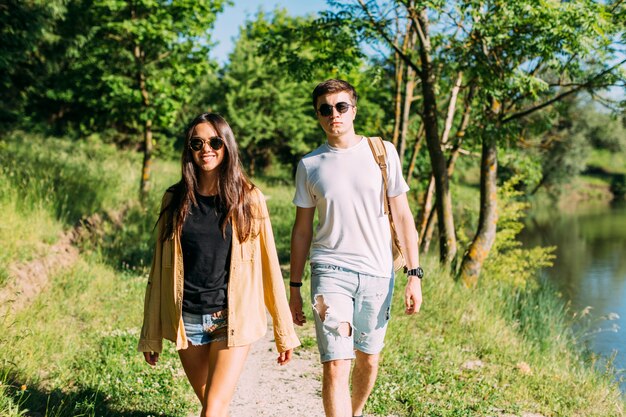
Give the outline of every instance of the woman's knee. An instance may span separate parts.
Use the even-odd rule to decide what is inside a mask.
[[[200,417],[228,417],[228,404],[218,400],[213,400],[215,401],[211,401],[203,407]]]

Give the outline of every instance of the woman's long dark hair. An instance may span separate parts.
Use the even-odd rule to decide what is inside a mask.
[[[180,236],[185,219],[189,212],[192,205],[197,205],[195,194],[198,184],[199,168],[194,161],[192,151],[189,145],[190,139],[194,134],[196,126],[202,123],[209,123],[224,141],[224,157],[218,168],[219,170],[217,183],[218,201],[226,210],[225,220],[221,227],[224,233],[228,221],[236,224],[239,241],[244,243],[254,232],[253,217],[257,214],[253,213],[252,194],[254,186],[244,173],[242,168],[237,145],[231,128],[223,117],[215,113],[203,113],[194,118],[187,128],[185,134],[185,141],[182,153],[182,179],[167,191],[173,193],[170,203],[164,207],[159,216],[159,221],[167,213],[164,226],[160,237],[162,241],[169,239],[175,233]]]

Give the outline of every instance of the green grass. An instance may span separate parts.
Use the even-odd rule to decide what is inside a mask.
[[[391,412],[408,416],[485,416],[531,412],[549,416],[622,416],[623,402],[610,374],[596,370],[571,332],[563,303],[549,290],[521,290],[517,292],[496,282],[485,282],[476,290],[468,290],[452,281],[447,272],[439,270],[431,260],[428,264],[428,279],[424,281],[424,305],[421,313],[414,318],[403,315],[400,303],[396,297],[382,363],[381,373],[368,407],[369,412],[385,415]],[[400,282],[396,287],[397,294],[403,289]]]
[[[141,300],[146,280],[146,276],[117,272],[100,263],[80,261],[75,266],[52,277],[53,284],[28,310],[7,318],[0,341],[0,374],[6,374],[4,399],[10,398],[23,409],[51,416],[107,416],[112,415],[135,416],[155,415],[184,416],[195,407],[195,399],[181,370],[178,358],[171,344],[167,344],[158,366],[154,368],[148,366],[136,348],[141,320]],[[0,415],[14,415],[0,408]]]
[[[609,173],[616,174],[626,174],[626,152],[616,152],[605,149],[593,149],[587,158],[586,163],[588,166],[601,167]]]
[[[14,315],[0,308],[0,415],[10,417],[38,413],[43,416],[185,416],[197,406],[171,343],[166,343],[162,359],[156,368],[149,368],[135,349],[141,320],[146,275],[145,266],[151,256],[152,227],[157,215],[160,198],[166,187],[178,179],[178,162],[155,162],[153,190],[144,209],[135,200],[140,161],[137,156],[119,152],[97,142],[88,149],[76,148],[67,140],[38,138],[60,152],[58,159],[51,150],[49,161],[33,163],[39,156],[18,152],[17,142],[0,142],[0,158],[5,162],[14,150],[22,164],[14,164],[0,173],[0,204],[8,215],[0,219],[0,229],[20,239],[4,239],[0,244],[0,266],[39,256],[71,220],[95,213],[112,213],[125,206],[124,221],[117,225],[113,216],[105,217],[97,232],[81,242],[82,255],[76,264],[51,276],[49,285],[31,306]],[[405,277],[398,277],[393,310],[380,376],[366,411],[370,414],[409,416],[492,416],[533,412],[549,416],[622,416],[623,401],[611,374],[599,369],[571,328],[571,314],[550,288],[530,286],[526,289],[516,289],[493,276],[484,276],[478,289],[470,291],[454,283],[447,271],[440,269],[434,259],[426,255],[424,260],[428,274],[424,282],[424,302],[421,314],[410,317],[403,315],[401,297]],[[293,187],[287,182],[267,178],[254,180],[266,194],[281,261],[288,263],[289,238],[295,210],[291,202]],[[305,349],[315,350],[310,309],[306,309],[308,324],[299,331]],[[92,196],[77,195],[87,188],[94,187]],[[458,187],[455,199],[471,192]],[[76,208],[68,209],[63,201],[76,201]],[[302,295],[308,301],[309,295],[306,283]],[[71,184],[61,184],[57,175]]]
[[[56,221],[44,204],[20,205],[19,192],[16,187],[11,186],[11,182],[6,173],[0,170],[0,210],[3,214],[0,224],[0,235],[4,237],[0,252],[0,287],[5,283],[8,277],[8,268],[11,263],[20,262],[26,262],[36,257],[44,255],[45,250],[48,246],[56,241],[62,230],[61,225]]]

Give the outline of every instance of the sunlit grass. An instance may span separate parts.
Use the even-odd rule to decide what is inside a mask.
[[[424,305],[421,313],[414,317],[404,316],[399,296],[403,288],[402,277],[396,285],[396,297],[379,379],[369,405],[370,412],[385,415],[391,412],[409,416],[487,416],[505,414],[539,413],[543,415],[576,416],[622,416],[623,405],[618,388],[611,373],[603,374],[594,368],[578,346],[569,325],[563,303],[549,290],[515,292],[511,287],[486,282],[476,290],[469,290],[456,283],[430,259],[427,263],[428,279],[424,281]]]
[[[587,166],[601,167],[609,173],[617,174],[621,173],[626,175],[626,152],[616,152],[605,149],[594,149],[589,155],[586,161]]]
[[[8,376],[4,383],[15,402],[22,400],[21,408],[28,408],[32,412],[47,412],[48,416],[111,415],[123,413],[164,413],[171,416],[185,416],[195,403],[171,343],[167,343],[161,360],[155,369],[148,366],[136,348],[142,317],[142,301],[146,280],[145,276],[117,272],[100,263],[79,261],[74,267],[54,276],[50,288],[27,310],[5,318],[8,324],[0,337],[0,364]],[[20,385],[28,386],[25,393],[20,392]]]
[[[56,241],[62,229],[61,225],[55,221],[49,210],[42,204],[24,205],[20,203],[19,192],[16,188],[11,186],[5,172],[0,169],[0,210],[3,214],[0,220],[0,235],[4,237],[0,245],[0,289],[8,277],[9,264],[15,262],[25,262],[38,256],[44,255],[44,251],[48,246]]]
[[[49,286],[30,306],[16,314],[0,315],[0,416],[16,417],[27,413],[54,417],[77,416],[108,416],[187,415],[197,405],[171,343],[164,343],[165,351],[157,368],[149,368],[135,348],[141,321],[146,276],[145,265],[151,261],[152,231],[163,191],[180,178],[178,161],[155,161],[152,190],[144,207],[137,205],[139,158],[107,148],[97,153],[98,143],[87,151],[58,139],[53,148],[65,154],[53,170],[50,164],[26,164],[19,176],[41,174],[41,184],[31,179],[27,186],[14,179],[0,182],[0,205],[8,214],[0,223],[2,228],[20,239],[3,239],[0,248],[0,266],[41,255],[38,249],[43,243],[53,243],[58,232],[71,226],[69,219],[126,207],[121,228],[110,221],[81,246],[82,254],[76,264],[51,276]],[[549,288],[517,290],[493,277],[481,280],[479,288],[470,291],[455,283],[431,256],[425,256],[424,305],[421,314],[409,318],[403,314],[402,297],[405,277],[398,275],[391,321],[379,379],[367,408],[367,414],[409,416],[491,416],[532,412],[550,416],[622,416],[623,402],[611,375],[595,368],[593,357],[587,356],[571,327],[570,312]],[[289,260],[289,241],[295,211],[291,181],[267,177],[252,179],[266,195],[281,262],[286,268]],[[302,291],[308,323],[298,330],[304,349],[315,350],[307,270]],[[42,196],[37,193],[57,183],[56,174],[63,178],[76,176],[70,186],[57,187]],[[101,178],[93,195],[85,199],[83,179],[91,187]],[[474,190],[458,187],[454,200],[475,194]],[[78,209],[66,211],[62,201],[76,201]],[[469,212],[473,202],[462,207]],[[28,162],[28,154],[18,156]]]

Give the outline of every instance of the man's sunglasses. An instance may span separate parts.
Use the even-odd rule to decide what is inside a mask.
[[[333,105],[327,104],[323,104],[319,106],[318,111],[322,116],[328,116],[332,115],[333,107],[339,112],[337,113],[343,114],[347,112],[350,108],[355,106],[349,103],[345,102],[340,102],[332,106]]]
[[[208,143],[211,148],[216,151],[220,149],[224,146],[224,140],[218,136],[214,136],[205,141],[205,140],[199,137],[192,137],[189,142],[190,148],[194,151],[201,151],[204,147],[205,143]]]

